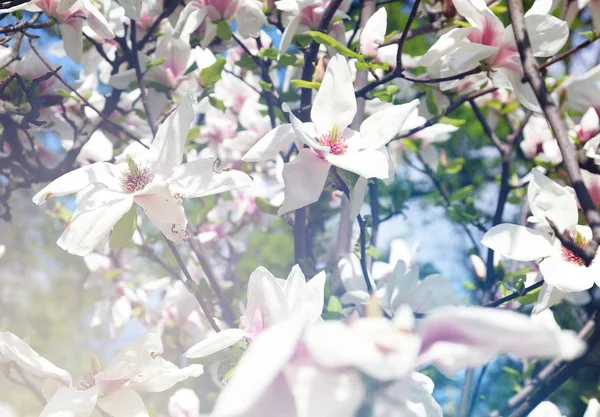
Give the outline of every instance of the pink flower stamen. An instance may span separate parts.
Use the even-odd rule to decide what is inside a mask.
[[[143,168],[135,163],[131,157],[127,156],[126,158],[129,168],[129,169],[122,174],[120,180],[122,190],[126,193],[133,193],[142,189],[154,179],[154,174],[149,168],[143,167]]]
[[[317,140],[320,145],[329,147],[330,149],[329,153],[336,155],[341,155],[346,152],[348,147],[346,143],[345,138],[339,134],[337,127],[334,127],[331,131],[319,137]]]
[[[585,265],[584,260],[570,249],[564,246],[561,246],[561,254],[564,261],[575,264],[581,266]],[[584,238],[581,234],[577,233],[574,239],[574,243],[575,242],[579,248],[584,249],[588,246],[589,242],[588,240]]]

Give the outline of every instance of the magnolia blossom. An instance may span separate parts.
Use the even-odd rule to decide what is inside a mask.
[[[436,77],[448,77],[472,70],[481,65],[487,72],[496,87],[513,89],[521,103],[532,110],[541,111],[533,90],[529,84],[521,82],[523,71],[512,27],[505,27],[501,20],[490,10],[484,0],[454,0],[453,3],[457,11],[464,16],[471,26],[467,28],[455,28],[442,35],[438,40],[420,60],[420,65],[429,68],[429,72]],[[525,21],[535,57],[548,57],[558,52],[568,39],[569,32],[567,23],[549,14],[552,2],[545,0],[537,0],[536,4],[525,14]],[[443,90],[455,87],[457,82],[442,83]]]
[[[387,28],[387,14],[386,10],[383,6],[369,18],[362,31],[360,38],[360,51],[365,57],[372,58],[376,57],[378,54],[378,50],[379,46],[384,40]]]
[[[528,417],[565,417],[557,406],[553,403],[549,401],[543,401],[531,411],[528,415]]]
[[[176,391],[169,399],[168,405],[169,417],[200,417],[200,401],[194,390],[187,388],[183,388]]]
[[[187,97],[161,126],[149,150],[136,161],[129,155],[125,164],[97,163],[88,165],[70,172],[53,181],[34,196],[32,201],[41,205],[54,196],[62,196],[83,191],[71,221],[57,242],[60,247],[73,254],[82,256],[88,254],[107,238],[114,225],[136,204],[140,205],[156,226],[171,240],[178,243],[188,238],[187,223],[182,203],[184,198],[195,198],[219,193],[251,184],[251,177],[239,171],[227,170],[218,173],[214,171],[214,159],[200,159],[181,165],[186,137],[194,116],[191,95]]]
[[[532,158],[537,157],[542,161],[554,164],[558,164],[562,162],[562,155],[553,134],[547,121],[543,116],[537,115],[532,115],[523,130],[523,139],[519,145],[524,156],[528,158]]]
[[[593,237],[590,227],[577,225],[578,213],[576,198],[570,191],[546,177],[535,168],[532,172],[533,177],[528,187],[528,202],[533,215],[533,219],[537,224],[537,229],[532,229],[522,225],[504,224],[493,227],[482,237],[482,244],[508,258],[520,261],[531,261],[544,258],[538,265],[545,282],[542,292],[549,291],[555,292],[551,298],[547,293],[545,297],[554,302],[564,297],[567,293],[587,290],[600,281],[600,263],[595,261],[587,268],[583,260],[562,244],[549,227],[547,221],[552,221],[559,231],[567,233],[580,248],[585,249]]]
[[[61,33],[61,38],[64,44],[64,48],[67,54],[75,63],[80,64],[83,51],[83,22],[87,22],[88,26],[99,36],[104,39],[111,39],[115,36],[101,12],[88,0],[38,0],[27,5],[27,10],[37,12],[44,12],[48,17],[56,19]]]
[[[302,123],[287,107],[291,123],[279,126],[262,138],[242,159],[245,161],[254,162],[272,158],[281,150],[288,148],[292,139],[290,134],[293,130],[299,151],[295,159],[284,165],[283,174],[285,185],[285,200],[277,213],[282,214],[313,203],[318,200],[325,185],[331,165],[356,173],[363,178],[388,178],[390,174],[389,154],[385,146],[399,131],[406,119],[417,106],[419,101],[415,100],[407,104],[393,106],[374,114],[362,122],[359,133],[347,127],[351,122],[356,112],[356,100],[351,76],[347,62],[341,55],[335,55],[328,64],[325,76],[317,94],[311,110],[311,123]]]
[[[263,267],[259,267],[251,274],[248,284],[248,297],[247,306],[239,329],[227,329],[213,335],[190,348],[184,355],[189,358],[198,358],[206,356],[233,345],[244,338],[253,339],[266,329],[290,318],[294,318],[303,323],[311,324],[319,321],[323,306],[325,278],[325,272],[320,273],[307,282],[299,266],[295,264],[286,281],[279,280]]]
[[[566,92],[569,107],[582,112],[586,112],[590,107],[596,109],[597,112],[600,108],[600,65],[588,70],[585,74],[567,80],[564,85]]]
[[[590,398],[589,402],[584,415],[583,417],[599,417],[600,415],[600,404],[596,398]]]

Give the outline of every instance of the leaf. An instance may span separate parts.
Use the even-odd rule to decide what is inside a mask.
[[[188,132],[187,138],[186,139],[186,143],[192,142],[200,136],[200,126],[196,125],[193,125]]]
[[[595,40],[597,36],[595,32],[593,31],[587,31],[583,32],[580,32],[579,35],[584,36],[589,39],[591,40]]]
[[[355,52],[343,45],[335,39],[321,32],[317,31],[309,31],[305,33],[310,36],[313,40],[320,44],[330,47],[334,49],[343,56],[357,59],[364,62],[364,58],[362,55]]]
[[[278,207],[277,207],[272,204],[267,200],[261,197],[255,197],[255,202],[260,211],[266,214],[275,215],[277,215]]]
[[[162,65],[165,61],[166,63],[166,58],[163,58],[159,59],[146,63],[146,69],[150,69],[150,68]]]
[[[226,106],[225,106],[223,101],[215,96],[211,94],[209,97],[209,103],[214,107],[220,110],[224,111],[226,110]]]
[[[368,246],[370,247],[366,248],[366,255],[371,257],[376,261],[381,259],[382,255],[381,251],[374,246]]]
[[[273,48],[266,48],[260,50],[257,55],[261,58],[264,59],[277,60],[278,55],[279,51],[277,49]]]
[[[137,217],[136,206],[134,203],[130,210],[116,223],[110,236],[109,247],[112,249],[116,249],[131,246],[131,239],[137,227]]]
[[[459,127],[465,124],[466,122],[466,120],[458,119],[453,119],[445,116],[441,118],[439,122],[442,123],[448,124],[457,127]]]
[[[464,200],[472,194],[473,190],[473,185],[468,185],[456,191],[450,196],[450,200],[453,201],[460,201]]]
[[[297,64],[298,60],[297,56],[290,54],[285,53],[283,54],[282,54],[278,61],[280,66],[293,66]]]
[[[329,299],[326,309],[327,312],[332,313],[338,313],[342,314],[343,313],[343,309],[342,304],[338,298],[332,295]]]
[[[292,87],[296,88],[300,88],[313,89],[317,90],[319,89],[321,84],[320,82],[312,81],[308,81],[297,79],[293,79],[295,80],[291,80],[291,83]]]
[[[68,91],[64,89],[60,88],[56,88],[55,91],[56,93],[65,98],[71,98],[71,93]]]
[[[226,41],[230,40],[232,37],[232,31],[231,27],[227,21],[226,20],[222,20],[217,23],[217,35],[221,40]]]
[[[266,82],[262,80],[259,80],[259,85],[266,91],[270,91],[273,86],[273,84]]]
[[[203,87],[207,88],[212,86],[218,82],[222,77],[222,72],[225,66],[226,62],[225,58],[222,56],[217,56],[216,62],[210,66],[205,68],[201,71],[200,78],[201,83]]]
[[[465,162],[465,158],[459,157],[448,162],[448,164],[445,169],[447,173],[451,174],[455,174],[459,173],[462,169]]]
[[[490,8],[494,14],[498,16],[498,15],[506,13],[508,10],[507,6],[505,5],[500,4],[493,6]]]
[[[463,285],[464,288],[470,291],[472,291],[476,290],[476,287],[474,283],[472,282],[464,282]]]

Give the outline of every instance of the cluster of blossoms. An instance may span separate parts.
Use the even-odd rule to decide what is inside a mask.
[[[561,407],[543,400],[573,372],[591,363],[600,340],[598,329],[600,156],[600,64],[572,77],[564,60],[581,56],[600,35],[591,30],[585,43],[566,49],[580,28],[600,30],[599,0],[572,2],[535,1],[524,14],[519,0],[506,2],[513,24],[506,25],[505,3],[480,0],[414,1],[406,23],[399,2],[327,0],[168,0],[5,0],[0,10],[9,23],[0,32],[0,151],[0,216],[10,218],[10,196],[33,185],[35,205],[46,205],[54,226],[63,228],[56,245],[85,263],[83,290],[94,298],[84,323],[99,335],[106,331],[119,351],[109,360],[93,356],[88,370],[76,378],[35,351],[45,347],[0,320],[0,370],[29,389],[40,399],[39,417],[243,417],[387,417],[467,417],[478,411],[496,416],[561,417]],[[480,400],[487,372],[507,370],[518,375],[518,393],[496,412]],[[600,417],[596,377],[584,391],[585,417]],[[427,219],[405,241],[398,238],[419,213],[440,226],[425,233]],[[450,379],[464,379],[456,414],[448,405]],[[451,250],[471,259],[471,266],[442,267]],[[8,241],[0,247],[0,262],[19,262]],[[0,417],[16,415],[0,391]],[[457,226],[444,233],[440,222]],[[482,369],[474,388],[474,369]],[[440,257],[439,244],[450,241]],[[285,280],[274,276],[291,269]]]

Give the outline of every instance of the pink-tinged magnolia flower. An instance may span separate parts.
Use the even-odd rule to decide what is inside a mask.
[[[100,130],[96,130],[90,137],[90,138],[81,149],[77,157],[77,161],[82,165],[86,165],[92,163],[111,160],[113,157],[113,145],[109,138]],[[73,146],[73,140],[65,140],[64,138],[61,142],[62,147],[68,151]]]
[[[317,30],[320,24],[324,12],[331,1],[311,0],[279,0],[274,2],[276,7],[282,14],[282,19],[285,29],[280,42],[279,49],[279,54],[286,52],[296,34],[300,34],[310,30]],[[335,12],[334,17],[344,18],[348,17],[344,10],[347,6],[343,4]],[[349,6],[350,2],[343,2]]]
[[[187,388],[178,389],[169,399],[168,406],[169,417],[200,417],[200,401],[194,390]]]
[[[490,10],[484,0],[454,0],[454,5],[459,13],[464,16],[471,26],[467,28],[455,28],[442,35],[438,40],[420,60],[420,65],[429,68],[432,75],[436,77],[446,77],[456,75],[482,66],[488,71],[494,85],[501,88],[509,88],[514,90],[520,102],[525,106],[535,111],[540,111],[539,105],[530,84],[521,82],[523,71],[512,27],[505,27],[501,20]],[[549,14],[551,3],[545,0],[538,0],[526,14],[525,20],[535,57],[548,57],[558,52],[568,39],[569,31],[567,23]],[[456,87],[458,81],[442,83],[442,90]]]
[[[207,356],[235,344],[244,338],[252,340],[266,329],[288,319],[293,318],[303,323],[312,324],[319,321],[323,306],[325,278],[325,272],[320,273],[307,282],[299,266],[295,264],[286,281],[277,280],[269,271],[262,267],[258,267],[250,276],[248,284],[248,297],[247,306],[239,329],[227,329],[213,335],[190,348],[184,355],[189,358],[198,358]]]
[[[262,9],[262,3],[256,0],[193,0],[187,4],[178,19],[175,30],[178,33],[185,39],[203,24],[205,25],[204,36],[201,43],[202,48],[206,48],[217,35],[217,27],[219,22],[224,21],[229,24],[234,20],[236,23],[236,30],[243,39],[259,37],[263,26],[267,25],[267,20]]]
[[[559,231],[568,233],[575,243],[584,250],[592,239],[591,228],[577,225],[578,211],[576,198],[570,191],[551,180],[536,169],[531,172],[533,177],[528,187],[528,203],[539,228],[532,229],[525,226],[510,224],[501,224],[490,229],[482,238],[482,244],[508,258],[520,261],[531,261],[544,258],[539,264],[540,271],[544,278],[545,285],[553,287],[545,290],[557,290],[567,293],[587,290],[600,281],[600,262],[594,260],[590,266],[586,267],[583,260],[562,244],[553,234],[545,219],[552,221]]]
[[[581,143],[585,143],[592,139],[600,134],[600,118],[596,109],[590,107],[584,114],[579,122],[578,126],[575,126],[572,133],[576,136],[577,140]]]
[[[528,316],[508,310],[479,307],[444,307],[431,312],[421,321],[417,331],[422,340],[419,365],[433,364],[445,373],[450,374],[465,368],[483,365],[499,355],[507,355],[521,359],[534,358],[557,358],[572,360],[582,355],[585,350],[585,343],[576,336],[575,332],[542,326],[535,320]]]
[[[182,203],[184,198],[196,198],[223,192],[240,187],[249,186],[253,180],[247,174],[234,170],[214,171],[215,160],[211,158],[197,160],[182,164],[185,141],[194,117],[192,105],[193,96],[186,96],[179,106],[162,124],[148,151],[137,157],[137,161],[129,155],[124,163],[116,165],[109,163],[96,163],[77,169],[58,178],[45,187],[32,198],[38,206],[54,196],[62,196],[83,191],[72,219],[57,242],[60,247],[73,254],[82,256],[86,255],[107,238],[114,225],[131,209],[134,203],[140,205],[153,222],[170,240],[179,243],[188,238],[186,218]]]
[[[277,213],[282,214],[313,203],[317,201],[323,190],[331,165],[356,173],[363,178],[388,178],[390,174],[390,157],[385,145],[397,135],[405,121],[418,104],[418,99],[406,104],[393,106],[378,112],[363,121],[358,132],[347,127],[352,121],[356,112],[356,101],[351,74],[346,59],[338,54],[331,59],[311,110],[311,122],[303,123],[291,112],[286,104],[284,110],[288,111],[291,123],[279,126],[258,141],[242,159],[249,162],[261,161],[275,157],[279,151],[288,148],[293,137],[290,133],[294,133],[299,153],[292,161],[284,165],[283,174],[285,185],[285,200]]]
[[[39,0],[27,6],[27,10],[44,12],[48,17],[56,19],[59,27],[66,54],[76,63],[80,65],[83,51],[83,26],[84,20],[97,35],[106,40],[114,38],[114,34],[105,18],[95,6],[88,0]]]
[[[370,17],[362,31],[360,38],[360,51],[365,57],[372,58],[376,58],[379,46],[384,40],[387,28],[387,13],[385,8],[382,7]]]
[[[542,161],[554,164],[558,164],[562,162],[562,156],[556,140],[545,117],[533,114],[523,129],[523,139],[520,144],[521,151],[525,157],[533,159],[535,156]]]
[[[49,398],[48,403],[41,412],[40,417],[56,417],[64,415],[73,415],[79,417],[88,417],[92,415],[96,406],[111,416],[134,416],[145,417],[149,415],[138,392],[161,392],[169,389],[179,382],[191,377],[197,377],[203,373],[203,366],[194,364],[182,369],[160,357],[163,351],[162,340],[152,333],[132,342],[121,351],[117,355],[104,369],[95,357],[89,372],[76,387],[69,384],[44,384],[44,394]]]

